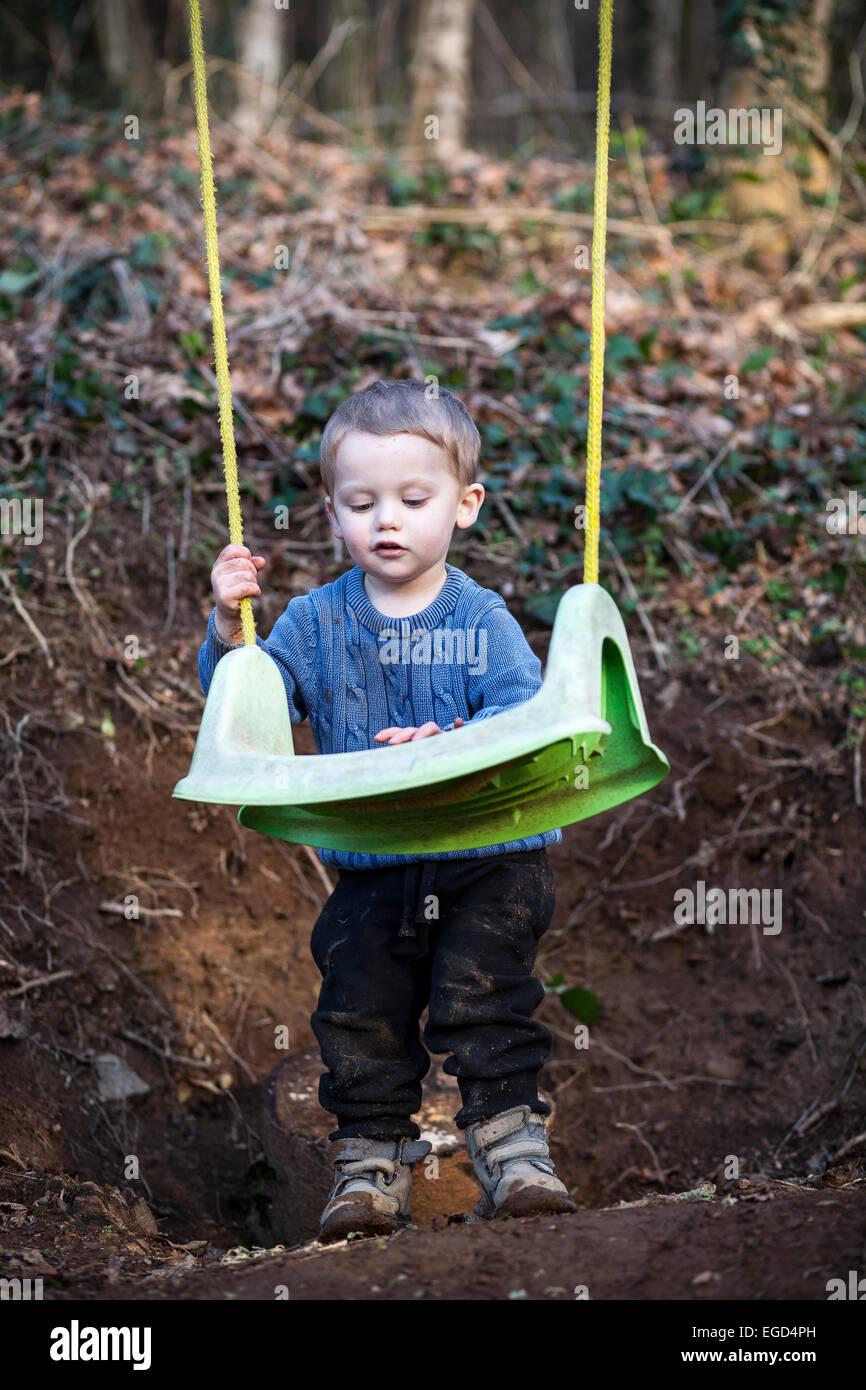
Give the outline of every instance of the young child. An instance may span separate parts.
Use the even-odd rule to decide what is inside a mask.
[[[545,1124],[551,1109],[538,1096],[537,1075],[551,1049],[552,1033],[531,1015],[544,995],[532,966],[554,910],[554,881],[545,846],[563,838],[559,828],[527,838],[435,854],[401,855],[318,850],[321,861],[338,869],[338,882],[312,930],[311,951],[323,980],[312,1025],[327,1072],[320,1080],[319,1101],[336,1119],[334,1185],[320,1222],[323,1243],[355,1233],[387,1233],[409,1224],[412,1169],[431,1149],[411,1117],[420,1107],[429,1058],[419,1038],[419,1016],[429,1006],[423,1041],[432,1053],[450,1053],[443,1069],[458,1079],[463,1106],[457,1115],[482,1193],[475,1214],[486,1217],[570,1211],[576,1205],[554,1172]],[[421,382],[379,380],[342,403],[329,420],[321,441],[321,471],[331,529],[344,543],[355,566],[333,582],[291,599],[267,641],[256,638],[283,673],[292,724],[309,717],[320,754],[360,750],[431,737],[527,701],[541,686],[541,666],[502,598],[445,560],[454,530],[472,526],[485,496],[477,475],[481,438],[464,404],[444,387],[430,400]],[[267,562],[244,547],[228,545],[211,571],[215,604],[199,659],[200,682],[206,694],[218,659],[242,640],[238,600],[261,593],[257,576]],[[410,662],[393,656],[415,635]]]

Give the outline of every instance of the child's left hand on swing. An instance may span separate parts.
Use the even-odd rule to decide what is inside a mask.
[[[387,740],[389,746],[420,739],[444,732],[434,721],[429,721],[420,727],[393,727],[381,730],[374,736],[377,741]],[[458,717],[454,720],[453,728],[461,727],[464,722],[462,718]]]

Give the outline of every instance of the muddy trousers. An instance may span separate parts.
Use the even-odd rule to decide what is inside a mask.
[[[339,869],[337,884],[314,926],[310,948],[323,979],[317,1008],[310,1021],[327,1071],[320,1079],[319,1103],[336,1117],[338,1128],[328,1137],[419,1138],[420,1128],[410,1117],[421,1108],[423,1079],[431,1063],[418,1029],[422,1012],[429,1007],[422,1039],[430,1053],[452,1053],[443,1064],[446,1073],[457,1077],[463,1106],[455,1118],[458,1129],[523,1103],[546,1115],[551,1108],[538,1097],[537,1074],[551,1050],[552,1034],[533,1014],[545,991],[532,972],[539,943],[553,916],[555,898],[553,873],[545,847],[473,859],[417,861],[408,865],[368,870]]]

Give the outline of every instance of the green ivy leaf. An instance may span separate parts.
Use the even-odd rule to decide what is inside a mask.
[[[560,601],[565,591],[563,588],[530,596],[525,603],[526,610],[533,616],[552,627]]]
[[[748,374],[762,370],[769,362],[773,357],[776,350],[772,347],[766,347],[757,350],[749,355],[740,366],[740,375]]]
[[[0,273],[0,293],[14,295],[23,293],[40,280],[42,272],[38,270],[31,272],[24,272],[8,269]]]
[[[564,1006],[574,1017],[587,1024],[592,1024],[597,1020],[600,1014],[600,1003],[597,996],[593,992],[580,987],[573,987],[560,993],[560,999]]]

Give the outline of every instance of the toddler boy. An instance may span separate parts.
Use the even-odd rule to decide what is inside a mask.
[[[559,829],[479,848],[410,856],[318,849],[321,861],[338,869],[338,882],[312,930],[311,950],[323,982],[312,1024],[327,1072],[320,1078],[319,1103],[336,1117],[334,1185],[321,1219],[320,1240],[342,1239],[348,1232],[387,1233],[409,1224],[412,1169],[431,1149],[411,1117],[420,1107],[429,1058],[419,1037],[419,1016],[429,1007],[422,1039],[431,1053],[450,1053],[443,1070],[457,1077],[463,1103],[455,1122],[464,1132],[482,1194],[475,1213],[485,1217],[571,1211],[576,1205],[553,1171],[545,1123],[551,1108],[538,1096],[537,1075],[551,1048],[551,1032],[532,1015],[544,991],[532,972],[539,944],[555,910],[554,878],[545,847],[563,838]],[[475,523],[485,492],[476,480],[481,437],[461,400],[442,387],[432,399],[421,382],[379,380],[341,403],[326,425],[319,450],[327,511],[334,535],[342,539],[355,566],[333,582],[291,599],[267,641],[256,639],[282,670],[293,725],[308,716],[320,754],[362,750],[430,737],[524,703],[541,687],[541,665],[500,596],[445,560],[454,530]],[[218,659],[242,640],[238,600],[261,593],[256,577],[267,562],[239,545],[223,549],[211,572],[215,603],[198,663],[202,687],[206,694]]]

